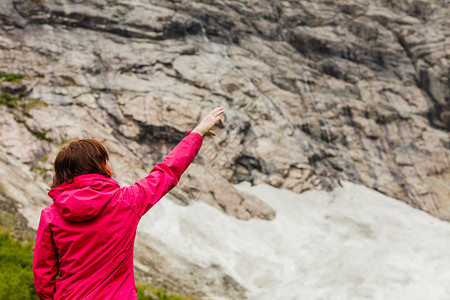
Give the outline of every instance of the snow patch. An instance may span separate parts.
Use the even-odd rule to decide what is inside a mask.
[[[148,243],[162,253],[184,257],[191,263],[201,266],[218,265],[230,276],[247,289],[248,299],[381,299],[428,299],[445,300],[450,294],[450,224],[411,207],[399,201],[362,186],[344,182],[342,187],[331,192],[313,191],[297,194],[287,190],[281,190],[265,184],[253,186],[246,182],[235,186],[238,191],[244,191],[257,196],[277,211],[276,218],[270,221],[255,219],[244,221],[233,218],[202,202],[188,207],[182,207],[164,199],[142,218],[138,230]]]

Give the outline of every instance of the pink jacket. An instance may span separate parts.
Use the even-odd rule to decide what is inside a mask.
[[[156,165],[146,177],[138,181],[134,185],[121,188],[115,180],[98,174],[87,174],[78,176],[71,182],[66,182],[48,192],[54,203],[42,211],[36,240],[33,264],[33,272],[36,291],[41,299],[137,299],[133,267],[133,251],[137,225],[141,217],[177,184],[181,176],[196,156],[202,144],[202,136],[197,133],[190,133],[165,157],[164,161]]]

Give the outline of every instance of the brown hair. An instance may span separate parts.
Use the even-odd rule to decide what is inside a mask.
[[[53,178],[53,183],[51,189],[67,181],[71,180],[75,177],[80,175],[94,173],[103,175],[108,177],[112,176],[111,170],[107,169],[106,164],[109,158],[105,147],[99,142],[93,139],[78,139],[80,140],[75,140],[64,146],[60,150],[55,160],[54,165],[55,174]]]

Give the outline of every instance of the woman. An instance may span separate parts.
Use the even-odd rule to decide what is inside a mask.
[[[99,142],[89,139],[73,141],[61,149],[55,160],[55,174],[49,195],[55,202],[42,211],[36,240],[33,267],[34,282],[38,295],[42,299],[137,299],[133,268],[133,251],[137,225],[141,217],[177,184],[181,176],[196,156],[201,146],[204,134],[216,135],[211,129],[216,123],[223,123],[220,115],[224,112],[221,106],[213,110],[165,157],[164,161],[156,165],[150,172],[148,176],[138,181],[134,185],[121,188],[113,178],[106,150]]]

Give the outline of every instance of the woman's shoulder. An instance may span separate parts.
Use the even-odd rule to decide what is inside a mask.
[[[56,218],[55,217],[59,216],[59,214],[54,203],[53,203],[45,207],[41,212],[41,222],[45,220],[48,224],[49,223]]]

